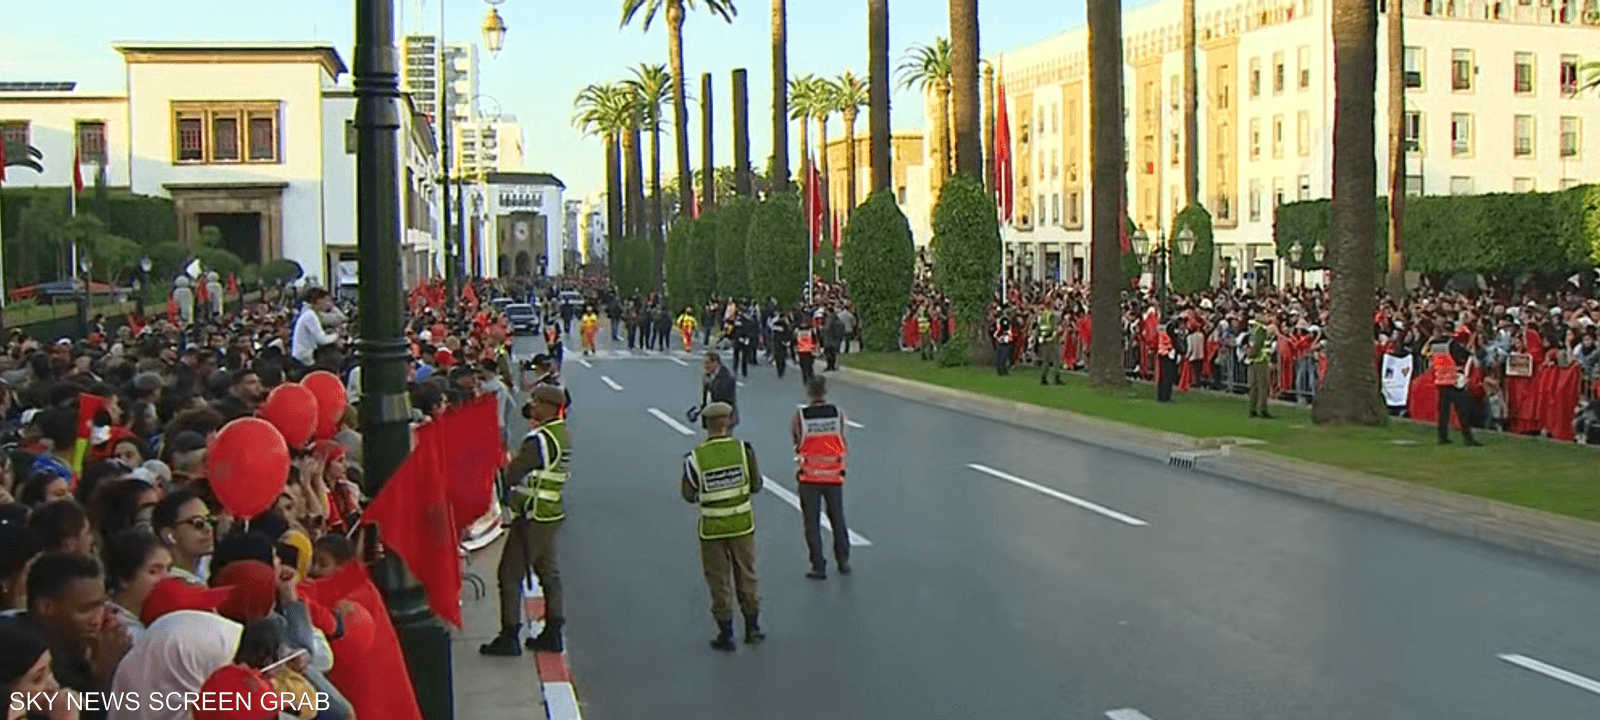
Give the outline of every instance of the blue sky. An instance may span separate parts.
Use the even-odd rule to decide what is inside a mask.
[[[78,80],[82,89],[117,90],[124,84],[120,59],[109,45],[120,40],[320,40],[334,43],[349,63],[353,38],[353,1],[277,0],[262,4],[228,0],[65,0],[18,0],[6,3],[4,27],[26,30],[0,45],[0,80]],[[529,167],[561,176],[572,193],[585,193],[604,184],[599,140],[581,137],[570,125],[571,101],[577,90],[590,83],[622,78],[638,62],[666,62],[664,27],[618,29],[621,0],[508,0],[498,7],[509,28],[504,52],[492,59],[482,52],[481,91],[500,101],[502,111],[516,115],[523,124]],[[686,68],[696,89],[700,72],[714,73],[717,165],[731,164],[730,70],[747,67],[751,90],[752,162],[761,167],[770,151],[770,6],[766,0],[735,0],[740,12],[731,26],[703,11],[691,14],[686,25]],[[866,74],[866,0],[789,0],[789,72],[836,76],[846,68]],[[1083,23],[1084,7],[1080,0],[981,0],[982,43],[986,53],[1028,43]],[[948,34],[947,3],[942,0],[890,0],[892,65],[909,45]],[[480,0],[445,0],[447,38],[481,40],[480,25],[489,7]],[[436,30],[441,0],[399,0],[405,30]],[[896,128],[922,128],[922,101],[918,92],[895,91],[892,122]],[[691,153],[698,164],[698,113],[691,109]],[[676,170],[669,153],[664,163],[668,172]],[[798,136],[792,138],[791,152],[798,153]],[[830,132],[841,133],[837,119]],[[865,133],[864,115],[857,130]]]

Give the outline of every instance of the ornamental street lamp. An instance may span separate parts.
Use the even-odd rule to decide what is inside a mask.
[[[410,452],[410,409],[406,389],[408,347],[402,333],[404,292],[401,280],[400,176],[398,64],[394,50],[395,34],[394,0],[355,0],[354,93],[355,97],[357,237],[360,284],[359,342],[357,346],[361,371],[360,413],[368,495],[376,495]],[[454,712],[450,635],[429,610],[425,593],[396,555],[388,554],[374,565],[374,579],[382,591],[406,658],[423,717],[429,720],[451,720]],[[451,110],[441,106],[441,115],[447,118]]]
[[[1189,255],[1193,253],[1196,241],[1196,237],[1191,228],[1186,225],[1182,227],[1177,235],[1179,253],[1185,255]]]
[[[503,46],[507,27],[503,19],[498,13],[496,6],[505,0],[486,0],[491,6],[488,14],[482,26],[482,30],[485,44],[492,57],[497,56]]]
[[[75,280],[75,284],[81,283],[81,291],[78,297],[78,322],[80,334],[83,338],[87,338],[89,330],[89,314],[92,303],[92,297],[90,293],[90,273],[93,265],[91,257],[85,252],[80,252],[79,265],[80,277]]]
[[[148,302],[148,297],[150,282],[150,272],[153,267],[152,260],[147,256],[143,256],[139,262],[141,288],[139,297],[141,308],[141,314],[143,314],[143,305]]]

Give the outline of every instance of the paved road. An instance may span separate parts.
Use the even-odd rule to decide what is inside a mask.
[[[694,357],[597,358],[580,365],[571,354],[564,371],[575,402],[570,424],[575,450],[562,552],[569,599],[569,651],[586,716],[595,720],[741,719],[1108,718],[1123,720],[1483,720],[1600,717],[1600,640],[1600,576],[1414,528],[839,384],[831,393],[855,421],[847,504],[851,526],[869,546],[855,548],[854,576],[808,581],[798,511],[774,491],[757,498],[759,566],[768,643],[729,657],[705,647],[713,631],[698,563],[694,510],[678,497],[678,460],[696,441],[649,412],[651,407],[676,420],[698,397],[698,361]],[[780,381],[764,366],[740,389],[741,437],[753,443],[767,475],[793,489],[787,421],[802,393],[797,372]]]

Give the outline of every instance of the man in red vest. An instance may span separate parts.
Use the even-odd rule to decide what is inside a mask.
[[[1438,393],[1438,412],[1437,427],[1439,444],[1449,444],[1450,413],[1453,406],[1459,420],[1465,444],[1469,446],[1481,445],[1473,438],[1472,425],[1474,414],[1472,410],[1473,398],[1466,389],[1467,379],[1475,360],[1464,343],[1470,336],[1470,330],[1465,326],[1460,327],[1453,335],[1448,334],[1449,322],[1444,322],[1442,326],[1443,333],[1430,343],[1431,364]]]
[[[790,425],[799,464],[797,475],[802,516],[811,569],[806,577],[819,580],[826,578],[826,563],[823,553],[819,523],[821,505],[825,503],[828,520],[832,527],[834,554],[840,574],[850,574],[849,541],[843,506],[842,487],[844,481],[847,447],[845,435],[846,421],[841,409],[825,400],[826,385],[824,377],[813,376],[806,383],[810,403],[797,411]]]

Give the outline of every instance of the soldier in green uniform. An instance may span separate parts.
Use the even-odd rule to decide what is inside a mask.
[[[766,638],[760,629],[752,496],[762,489],[762,478],[752,446],[729,435],[733,406],[722,402],[711,402],[700,413],[709,437],[685,457],[681,488],[684,500],[699,506],[699,531],[702,566],[711,597],[711,611],[720,633],[710,643],[713,649],[731,653],[735,648],[733,615],[735,595],[745,620],[745,644],[756,645]]]
[[[932,359],[935,354],[935,346],[932,332],[933,328],[926,307],[920,307],[917,312],[916,320],[918,332],[920,356],[925,360]]]
[[[1040,385],[1048,385],[1052,370],[1054,371],[1054,384],[1062,385],[1061,372],[1061,332],[1062,324],[1059,314],[1052,303],[1048,300],[1040,302],[1034,326],[1041,368]]]
[[[505,474],[513,483],[507,510],[512,519],[497,570],[502,630],[494,640],[480,647],[480,654],[494,656],[518,656],[523,651],[519,641],[523,607],[522,588],[531,567],[542,588],[545,601],[545,623],[542,631],[525,642],[530,651],[560,652],[563,648],[562,629],[564,623],[562,586],[557,558],[557,533],[564,519],[563,492],[568,476],[569,448],[565,423],[560,415],[566,394],[559,386],[544,384],[533,389],[531,402],[524,406],[523,415],[535,426],[527,435]]]

